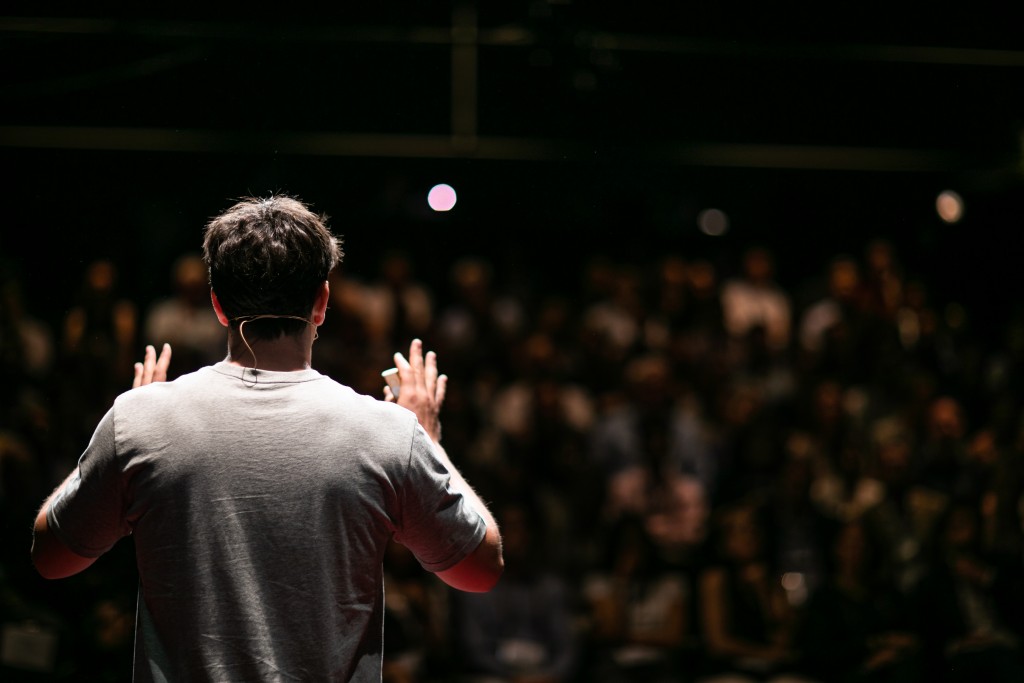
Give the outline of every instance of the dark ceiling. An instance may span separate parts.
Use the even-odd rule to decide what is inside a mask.
[[[0,169],[21,200],[2,231],[4,251],[45,249],[57,233],[68,267],[106,249],[125,260],[134,249],[160,253],[193,245],[196,225],[238,194],[286,191],[302,195],[339,217],[350,247],[378,248],[386,235],[435,254],[504,243],[494,233],[538,240],[531,259],[562,264],[565,252],[613,248],[624,254],[703,248],[693,226],[696,212],[713,205],[729,212],[734,241],[772,242],[794,270],[811,271],[825,251],[855,250],[869,237],[883,234],[899,242],[908,257],[949,267],[965,259],[1009,261],[1006,245],[1022,224],[1020,212],[1024,118],[1024,35],[1014,17],[930,8],[928,14],[862,4],[824,14],[820,3],[801,11],[683,3],[597,3],[539,0],[532,2],[378,3],[238,16],[222,11],[162,13],[53,4],[28,14],[0,16]],[[438,180],[453,180],[461,194],[442,245],[416,237],[418,225],[439,226],[418,206],[422,188]],[[965,196],[971,243],[950,237],[933,213],[934,195],[949,186]]]
[[[1016,22],[947,17],[935,24],[891,14],[833,21],[812,30],[778,16],[741,18],[727,12],[694,11],[679,3],[616,4],[615,11],[594,9],[588,3],[536,1],[514,3],[413,3],[370,10],[221,18],[86,15],[0,17],[3,55],[3,145],[44,146],[185,150],[250,150],[264,146],[329,155],[557,159],[609,149],[676,164],[869,170],[957,170],[1010,163],[1019,155],[1021,118],[1024,113],[1024,42]],[[441,145],[455,134],[463,144]]]

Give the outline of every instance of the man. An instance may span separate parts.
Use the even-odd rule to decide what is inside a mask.
[[[214,311],[228,331],[227,359],[165,383],[171,350],[147,347],[144,363],[136,364],[133,390],[119,396],[101,422],[75,470],[44,503],[36,519],[32,558],[43,577],[57,578],[79,573],[128,533],[134,536],[140,581],[134,676],[137,681],[380,681],[383,616],[382,558],[391,537],[408,547],[423,566],[457,590],[489,591],[502,572],[501,538],[491,513],[452,465],[440,444],[439,412],[448,382],[418,339],[411,344],[408,358],[394,354],[402,386],[397,397],[385,388],[385,402],[361,395],[310,368],[315,329],[324,322],[329,295],[327,279],[342,253],[322,219],[294,198],[275,197],[241,201],[207,224],[204,245]]]

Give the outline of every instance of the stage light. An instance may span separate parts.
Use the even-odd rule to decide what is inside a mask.
[[[701,212],[697,218],[697,223],[700,230],[705,234],[711,236],[720,236],[727,232],[729,225],[728,217],[723,211],[714,208],[710,208]]]
[[[451,210],[456,203],[457,199],[455,190],[449,185],[441,183],[432,187],[428,194],[427,200],[429,205],[434,211],[443,212]]]
[[[947,223],[956,223],[962,218],[964,207],[962,198],[955,192],[950,190],[946,190],[939,194],[936,200],[936,210],[941,219]]]

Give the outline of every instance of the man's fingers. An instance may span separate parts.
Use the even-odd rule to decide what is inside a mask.
[[[142,384],[150,384],[152,381],[155,363],[156,363],[156,355],[155,348],[151,345],[147,345],[145,351],[143,363],[143,371]]]
[[[403,386],[422,386],[424,379],[424,371],[422,349],[422,343],[420,339],[414,339],[410,344],[408,360],[399,352],[395,354],[394,358],[396,366],[399,370],[399,374]]]
[[[158,359],[154,346],[148,344],[145,349],[143,361],[134,363],[134,372],[132,388],[135,388],[153,383],[166,381],[172,352],[169,344],[165,343]]]
[[[171,348],[168,343],[164,343],[160,355],[155,364],[152,381],[166,381],[167,377],[167,372],[171,358]]]
[[[407,405],[406,397],[420,396],[425,397],[431,403],[435,403],[439,406],[445,395],[447,378],[439,374],[438,369],[436,352],[430,351],[424,354],[422,340],[415,339],[410,343],[408,360],[400,351],[394,354],[395,367],[398,368],[403,388],[402,394],[403,398],[402,404]],[[385,400],[396,400],[390,392],[385,391]]]
[[[421,377],[423,372],[423,364],[422,341],[418,339],[414,339],[410,345],[410,364],[417,378]]]
[[[424,373],[424,377],[426,388],[429,394],[435,394],[438,376],[436,357],[435,352],[431,351],[426,354]]]
[[[435,400],[438,410],[442,406],[446,393],[448,379],[447,375],[442,374],[437,379],[437,383],[435,393]]]

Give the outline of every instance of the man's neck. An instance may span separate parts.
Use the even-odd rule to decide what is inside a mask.
[[[235,366],[271,371],[291,372],[309,369],[311,365],[312,332],[307,330],[297,335],[287,335],[270,340],[266,339],[248,340],[248,344],[237,335],[229,332],[227,362]]]

